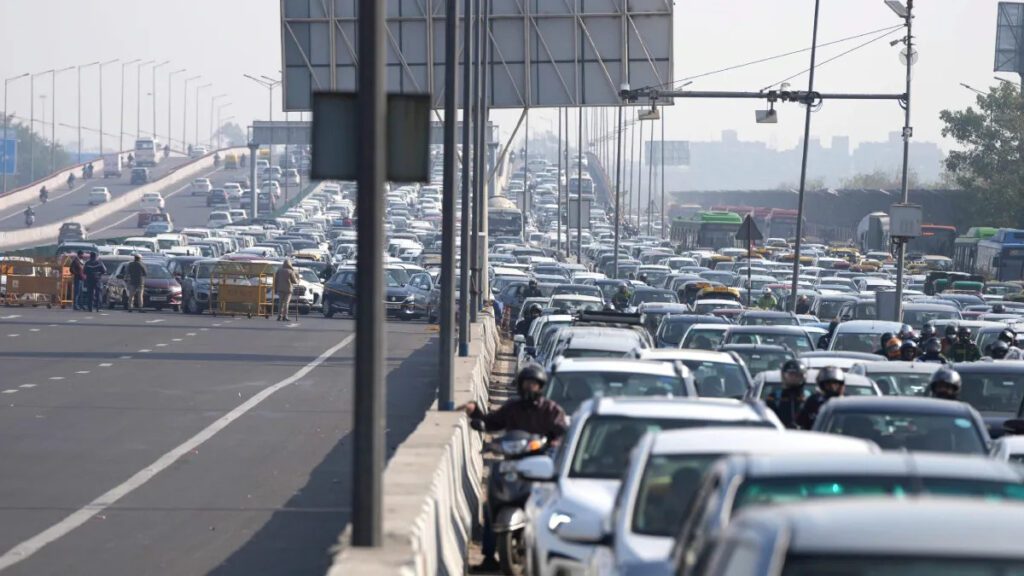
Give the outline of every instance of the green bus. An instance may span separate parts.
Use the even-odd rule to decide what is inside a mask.
[[[735,237],[744,219],[738,213],[719,211],[701,211],[688,216],[673,218],[671,233],[671,239],[679,244],[683,250],[694,250],[700,248],[720,249],[737,246]]]
[[[956,238],[954,242],[953,257],[953,266],[956,271],[966,272],[971,274],[976,273],[978,264],[977,260],[978,248],[979,242],[993,237],[997,233],[997,228],[993,227],[970,227],[966,234]]]

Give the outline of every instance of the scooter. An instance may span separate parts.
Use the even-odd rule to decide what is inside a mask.
[[[498,559],[503,573],[510,576],[523,574],[526,566],[526,550],[523,532],[526,524],[525,504],[531,493],[531,483],[519,475],[516,468],[518,460],[543,453],[548,449],[545,437],[513,429],[488,445],[488,451],[503,456],[503,459],[493,463],[488,481],[487,504],[492,529],[496,538]]]
[[[34,225],[35,219],[35,215],[33,214],[26,214],[25,219],[25,221],[26,227],[30,227]]]

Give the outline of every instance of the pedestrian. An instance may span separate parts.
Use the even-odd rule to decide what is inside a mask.
[[[144,312],[143,308],[144,286],[144,281],[147,274],[147,270],[141,259],[141,255],[135,254],[132,262],[127,265],[127,276],[128,296],[127,311],[131,312],[134,307],[140,312]]]
[[[294,285],[298,284],[299,278],[293,267],[290,259],[285,259],[282,265],[275,274],[274,279],[274,290],[278,297],[279,310],[277,320],[286,322]]]
[[[99,307],[99,297],[102,277],[107,274],[107,270],[95,251],[90,251],[89,260],[85,263],[84,268],[85,278],[86,304],[85,308],[91,312],[97,311]]]
[[[73,288],[72,301],[74,310],[80,310],[84,308],[83,303],[83,295],[85,275],[83,257],[84,259],[84,250],[78,250],[76,254],[73,256],[69,265],[69,270],[73,283]]]

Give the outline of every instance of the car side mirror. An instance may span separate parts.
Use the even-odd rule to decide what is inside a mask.
[[[525,479],[540,482],[548,482],[554,480],[555,476],[555,471],[554,462],[549,456],[543,455],[538,455],[525,458],[519,461],[516,466],[516,470],[519,475]]]
[[[525,336],[520,334],[516,334],[514,337],[514,343],[517,344],[525,344],[526,340]]]
[[[554,528],[554,532],[561,538],[567,541],[585,544],[607,545],[611,543],[611,535],[604,529],[602,520],[598,517],[571,517],[564,515],[561,523]]]
[[[1019,418],[1004,421],[1002,426],[1004,433],[1011,435],[1020,435],[1024,434],[1024,419]]]

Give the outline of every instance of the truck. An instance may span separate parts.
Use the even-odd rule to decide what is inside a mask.
[[[121,154],[117,153],[112,154],[103,154],[103,178],[106,179],[110,177],[121,178],[123,167]]]

